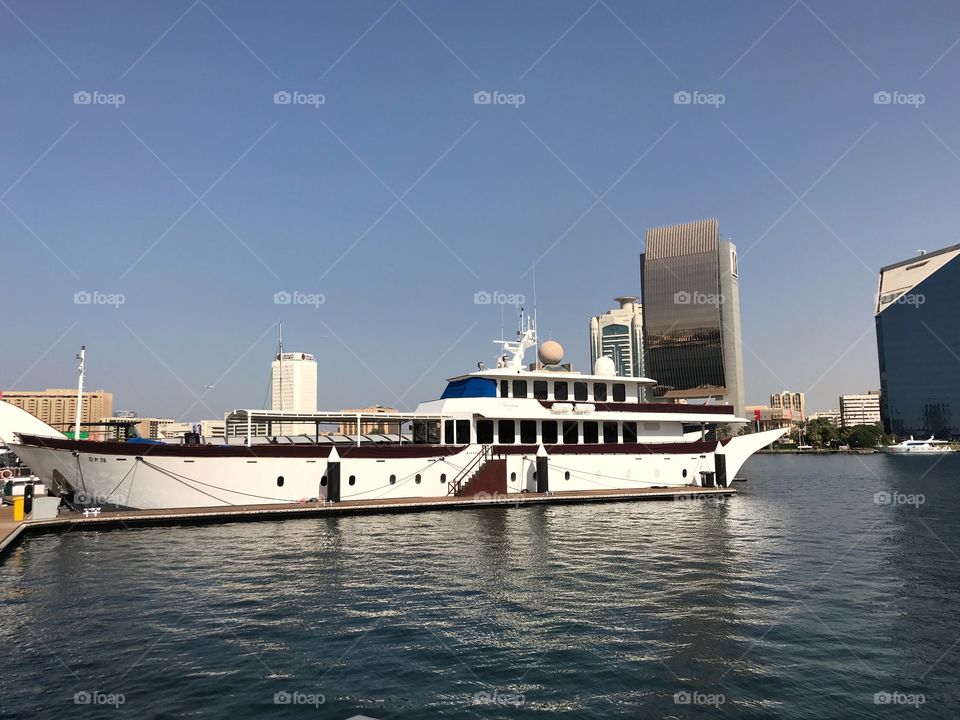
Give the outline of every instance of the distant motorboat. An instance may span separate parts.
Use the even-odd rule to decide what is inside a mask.
[[[880,452],[894,454],[914,454],[947,453],[954,452],[947,441],[935,440],[932,436],[926,440],[916,440],[911,436],[909,439],[895,445],[877,448]]]

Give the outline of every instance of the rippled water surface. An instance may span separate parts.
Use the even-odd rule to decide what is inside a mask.
[[[723,501],[650,502],[445,512],[50,535],[26,539],[0,566],[2,644],[0,648],[0,712],[19,717],[260,717],[268,713],[316,718],[451,718],[780,717],[791,718],[958,717],[960,562],[960,458],[756,456],[745,467],[738,497]]]

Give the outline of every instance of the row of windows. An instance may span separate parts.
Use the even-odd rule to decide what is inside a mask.
[[[497,444],[535,444],[539,442],[546,444],[596,444],[602,442],[606,444],[627,443],[636,443],[638,435],[638,423],[631,421],[620,422],[614,421],[581,421],[569,420],[561,421],[547,420],[538,422],[534,420],[498,420],[477,420],[477,444],[494,444],[494,432],[496,428]],[[659,430],[659,423],[644,423],[644,430]]]
[[[610,386],[603,382],[593,382],[592,387],[592,400],[599,402],[606,402],[609,396],[615,402],[626,402],[626,383],[614,383]],[[500,380],[500,397],[526,398],[531,397],[528,393],[528,380]],[[570,383],[566,381],[553,381],[553,399],[559,401],[566,401],[570,399]],[[584,381],[574,381],[573,386],[573,401],[587,401],[591,383]],[[548,399],[548,380],[533,380],[532,385],[532,398],[544,400]],[[608,396],[608,388],[611,390]]]
[[[328,478],[325,474],[321,479],[320,484],[323,487],[327,486],[328,482]],[[348,479],[348,485],[353,486],[356,482],[356,476],[352,475]],[[447,475],[444,473],[440,475],[440,484],[446,484],[447,480]],[[397,480],[396,475],[392,474],[389,477],[389,484],[396,484]],[[415,483],[419,485],[422,481],[422,474],[415,474]],[[279,477],[277,482],[278,486],[283,486],[283,476]]]

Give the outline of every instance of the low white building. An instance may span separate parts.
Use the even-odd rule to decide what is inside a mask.
[[[857,425],[869,425],[880,424],[881,420],[880,409],[880,391],[876,390],[865,394],[844,395],[840,397],[840,426],[845,428]]]

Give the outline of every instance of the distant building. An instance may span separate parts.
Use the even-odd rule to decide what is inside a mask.
[[[611,358],[614,362],[618,375],[628,377],[644,377],[643,340],[643,320],[642,307],[635,296],[622,296],[615,299],[619,307],[592,318],[590,324],[591,372],[597,359],[604,356]]]
[[[799,411],[762,405],[747,405],[745,409],[745,418],[752,421],[754,429],[761,431],[795,427],[803,418]]]
[[[176,422],[173,418],[144,418],[128,412],[118,412],[115,416],[101,418],[101,422],[112,422],[123,421],[125,422],[136,421],[136,428],[139,436],[148,439],[161,439],[165,436],[162,434],[162,430]]]
[[[804,393],[785,391],[771,394],[769,403],[771,408],[789,411],[792,413],[791,417],[795,417],[798,421],[804,420],[806,416],[805,411],[805,397]]]
[[[885,432],[903,437],[935,435],[943,440],[960,436],[960,370],[960,323],[957,318],[960,295],[960,245],[956,245],[881,268],[875,318],[881,393],[881,414]]]
[[[840,396],[840,426],[846,428],[858,425],[872,425],[881,423],[880,406],[881,395],[879,390],[864,394],[846,395]]]
[[[824,419],[838,427],[841,427],[841,413],[839,409],[831,409],[831,410],[814,413],[808,418],[811,420],[815,420]]]
[[[399,432],[396,421],[391,424],[390,419],[386,417],[381,421],[366,419],[360,422],[360,434],[390,434]],[[356,413],[369,414],[374,413],[387,415],[397,413],[397,409],[380,405],[366,407],[341,409],[340,413]],[[348,435],[357,434],[356,423],[348,423],[339,425],[339,434]]]
[[[272,364],[272,411],[311,413],[317,411],[317,364],[312,354],[297,352],[278,352]],[[311,424],[286,424],[274,428],[273,435],[314,434],[316,428]]]
[[[653,395],[676,399],[696,399],[713,398],[733,405],[738,416],[744,412],[743,369],[740,323],[738,275],[736,248],[731,242],[720,238],[717,220],[711,219],[685,224],[648,229],[646,236],[646,251],[640,258],[645,364],[645,373],[659,383],[653,390]]]
[[[64,432],[73,432],[76,420],[77,389],[48,389],[43,391],[6,391],[0,392],[1,399],[26,411],[57,430]],[[101,418],[113,416],[113,394],[102,390],[83,392],[82,411],[81,422],[99,422]]]

